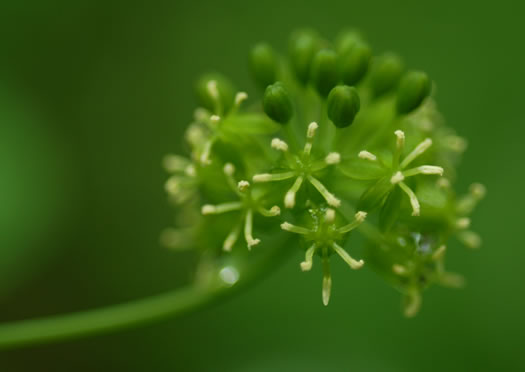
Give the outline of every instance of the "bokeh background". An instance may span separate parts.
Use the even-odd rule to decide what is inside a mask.
[[[190,275],[189,257],[164,250],[158,244],[159,231],[172,222],[173,211],[168,205],[162,188],[165,176],[159,162],[165,153],[181,151],[181,132],[191,119],[194,106],[193,83],[200,73],[214,69],[229,75],[242,90],[255,91],[246,67],[247,51],[252,44],[263,39],[285,52],[289,32],[298,27],[313,27],[329,38],[345,27],[360,28],[377,52],[392,50],[402,55],[409,67],[426,70],[438,85],[437,100],[450,125],[469,140],[470,145],[460,169],[459,190],[466,190],[472,180],[487,184],[488,196],[475,213],[473,227],[485,238],[482,250],[471,252],[454,243],[450,247],[449,268],[466,274],[468,288],[458,291],[433,288],[426,293],[421,314],[411,321],[401,317],[399,295],[368,270],[349,274],[343,264],[336,261],[333,299],[328,309],[320,304],[320,272],[302,274],[297,267],[300,253],[255,287],[221,303],[188,316],[129,331],[58,344],[0,353],[0,371],[492,371],[525,371],[524,200],[524,116],[525,58],[523,16],[525,8],[519,1],[357,1],[311,0],[126,2],[90,0],[86,1],[3,1],[0,14],[0,320],[5,321],[97,307],[160,293],[186,283]]]

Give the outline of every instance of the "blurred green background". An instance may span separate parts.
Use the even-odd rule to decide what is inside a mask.
[[[483,249],[472,253],[455,243],[450,246],[449,269],[466,274],[468,288],[458,291],[433,288],[426,293],[421,314],[411,321],[401,317],[399,295],[368,270],[350,274],[341,262],[335,262],[333,299],[327,309],[320,304],[320,272],[302,274],[298,268],[300,253],[257,286],[220,304],[185,317],[134,330],[54,345],[0,353],[0,371],[461,371],[517,371],[525,369],[525,291],[523,225],[525,175],[523,169],[525,58],[523,17],[525,7],[516,1],[333,1],[205,1],[129,2],[93,1],[37,1],[3,2],[0,18],[0,321],[66,312],[111,304],[169,290],[186,282],[191,272],[190,257],[162,249],[157,242],[160,230],[172,222],[173,211],[166,202],[162,184],[166,177],[159,163],[166,152],[182,151],[181,132],[191,119],[194,107],[193,82],[203,72],[215,69],[228,75],[244,90],[255,92],[247,70],[247,51],[252,44],[264,39],[284,52],[289,32],[298,27],[311,26],[329,38],[345,27],[360,28],[377,52],[392,50],[401,54],[410,67],[426,70],[438,85],[437,100],[450,125],[471,143],[460,168],[459,190],[465,191],[472,180],[486,183],[489,195],[474,215],[473,228],[484,236]]]

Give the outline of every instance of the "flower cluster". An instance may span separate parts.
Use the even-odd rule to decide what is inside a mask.
[[[449,239],[455,237],[469,247],[479,247],[481,240],[470,228],[470,214],[486,192],[482,185],[474,184],[467,196],[457,197],[452,186],[457,176],[456,165],[467,143],[445,124],[432,96],[432,82],[424,72],[405,69],[403,61],[392,53],[374,56],[369,45],[356,32],[343,32],[334,43],[324,39],[314,32],[306,30],[293,33],[287,58],[282,57],[267,43],[257,44],[250,53],[250,68],[261,97],[252,101],[245,92],[237,91],[226,77],[216,74],[203,76],[196,86],[200,107],[195,110],[194,120],[187,129],[185,138],[191,150],[190,159],[170,154],[163,163],[171,175],[166,184],[167,194],[178,206],[179,213],[200,212],[200,217],[185,221],[184,230],[170,228],[162,240],[170,245],[209,238],[202,254],[220,259],[226,255],[251,259],[246,249],[277,249],[265,244],[265,236],[276,236],[284,230],[296,245],[305,249],[305,259],[299,266],[309,272],[317,255],[322,265],[322,298],[325,305],[329,302],[331,290],[330,257],[335,254],[341,258],[354,270],[368,265],[403,294],[405,315],[414,316],[420,307],[422,291],[434,283],[458,288],[463,282],[461,276],[445,271],[444,258]],[[355,259],[348,252],[349,234],[354,229],[365,237],[363,259]],[[276,248],[290,250],[289,245]],[[180,231],[188,232],[181,238]]]

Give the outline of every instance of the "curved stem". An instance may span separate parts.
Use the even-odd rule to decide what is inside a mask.
[[[61,341],[120,330],[150,323],[170,317],[179,316],[212,303],[221,298],[231,294],[251,283],[269,270],[278,255],[289,252],[285,245],[278,245],[280,248],[273,248],[255,263],[236,268],[239,272],[239,281],[230,286],[226,283],[217,279],[207,286],[191,286],[163,294],[103,308],[62,315],[18,321],[12,323],[0,324],[0,349],[6,349]]]

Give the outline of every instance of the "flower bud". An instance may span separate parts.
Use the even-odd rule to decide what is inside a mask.
[[[401,80],[399,85],[397,99],[397,109],[399,113],[406,114],[419,107],[425,98],[430,94],[431,87],[431,83],[426,73],[417,71],[410,71]]]
[[[251,50],[250,57],[250,65],[251,71],[257,83],[264,88],[276,81],[277,73],[277,58],[274,51],[270,45],[263,43],[259,43]]]
[[[196,85],[196,91],[197,97],[201,106],[214,113],[220,115],[224,114],[230,110],[234,102],[235,89],[229,79],[220,74],[213,73],[204,75],[199,79]],[[210,90],[210,82],[216,82],[213,84],[216,88],[217,97]]]
[[[306,85],[310,76],[310,66],[315,55],[319,48],[319,43],[317,35],[315,33],[307,31],[300,31],[293,35],[290,45],[290,61],[292,69],[296,77],[301,83]]]
[[[336,44],[336,49],[339,55],[343,55],[350,51],[354,46],[358,44],[363,43],[363,39],[359,33],[355,31],[346,31],[341,33],[337,39]]]
[[[365,43],[358,42],[345,52],[340,59],[340,65],[341,77],[344,83],[348,85],[355,85],[363,78],[367,71],[369,66],[372,54],[371,50]]]
[[[263,108],[265,113],[273,120],[281,124],[287,124],[293,115],[293,106],[288,92],[281,82],[277,82],[272,85],[270,85],[266,88],[263,99]]]
[[[313,59],[310,74],[311,82],[314,87],[321,96],[326,97],[330,91],[339,81],[338,66],[338,56],[333,50],[323,49],[318,52]]]
[[[375,61],[372,67],[370,80],[372,89],[375,96],[379,96],[388,92],[396,87],[402,74],[403,66],[402,62],[398,56],[391,54],[387,54]]]
[[[356,89],[345,85],[337,86],[330,91],[327,102],[327,114],[330,119],[337,127],[342,128],[346,127],[352,124],[353,121],[360,108],[360,100]]]

